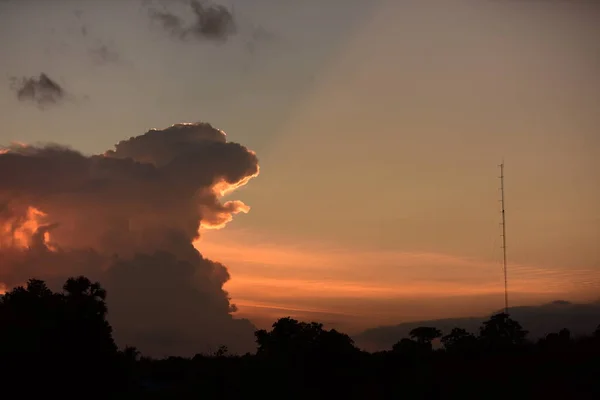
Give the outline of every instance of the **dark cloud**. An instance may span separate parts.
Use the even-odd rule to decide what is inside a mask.
[[[92,57],[92,61],[97,64],[106,64],[117,63],[122,60],[119,54],[113,47],[106,44],[98,44],[90,48],[89,52]]]
[[[186,355],[213,350],[223,343],[236,352],[253,350],[253,326],[249,321],[234,319],[231,313],[235,310],[222,286],[230,278],[227,269],[219,263],[204,258],[193,246],[200,227],[217,228],[228,222],[235,213],[248,211],[248,207],[239,201],[220,202],[221,195],[236,188],[258,174],[258,162],[255,154],[241,145],[227,141],[224,133],[207,124],[180,124],[161,130],[152,130],[143,135],[123,141],[102,155],[86,156],[67,148],[55,145],[38,147],[14,146],[0,153],[0,281],[10,288],[34,276],[59,284],[68,275],[83,274],[104,284],[108,292],[109,317],[119,343],[139,346],[148,355],[178,354]]]
[[[186,18],[175,14],[169,11],[165,7],[161,10],[154,8],[150,8],[150,14],[153,19],[160,23],[165,30],[175,37],[183,40],[194,39],[225,40],[237,32],[236,24],[233,13],[226,6],[195,0],[186,1],[187,10],[186,15],[191,15],[191,21],[186,21]]]
[[[11,78],[11,87],[16,93],[18,101],[26,101],[36,103],[40,108],[44,108],[49,105],[54,105],[59,103],[65,99],[66,93],[64,89],[56,82],[49,77],[45,73],[41,73],[39,77],[33,77]]]
[[[568,328],[575,336],[582,335],[589,335],[597,327],[600,320],[600,302],[585,304],[577,304],[564,301],[557,301],[539,306],[522,306],[510,308],[509,312],[512,318],[520,322],[523,327],[528,330],[530,339],[538,339],[549,333],[556,332],[563,328]],[[478,333],[483,321],[487,320],[489,316],[483,317],[456,318],[410,322],[392,326],[385,326],[369,329],[353,337],[360,347],[371,351],[388,350],[401,339],[409,336],[409,332],[416,327],[425,326],[433,326],[441,330],[445,333],[449,333],[454,327],[461,327],[473,333]]]

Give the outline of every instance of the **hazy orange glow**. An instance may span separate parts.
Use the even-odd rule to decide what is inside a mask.
[[[0,247],[9,247],[25,249],[29,248],[33,243],[35,235],[41,227],[48,225],[47,214],[35,207],[29,206],[24,216],[17,216],[10,218],[0,226]],[[43,232],[43,243],[50,249],[54,248],[50,243],[50,232]]]
[[[28,145],[24,143],[16,141],[12,141],[10,145],[6,147],[1,147],[0,150],[0,154],[6,154],[10,152],[11,150],[11,148],[20,147],[20,148],[24,148],[28,147]]]
[[[229,268],[232,278],[225,286],[239,310],[237,315],[268,323],[277,317],[291,315],[306,318],[316,318],[315,314],[321,314],[356,317],[376,324],[407,314],[411,309],[435,317],[455,316],[473,312],[486,312],[502,303],[503,286],[501,264],[490,260],[480,260],[446,254],[417,252],[387,251],[354,248],[346,249],[308,243],[274,243],[235,230],[209,233],[194,244],[205,256],[222,261]],[[510,271],[510,285],[511,295],[522,302],[550,301],[562,297],[591,299],[600,287],[600,272],[587,268],[554,269],[514,263]],[[487,299],[485,304],[479,304],[482,298]]]
[[[0,248],[10,248],[14,249],[25,250],[29,248],[33,245],[35,236],[38,232],[39,228],[43,227],[48,224],[47,218],[47,214],[35,207],[29,206],[24,214],[20,216],[19,215],[6,219],[4,223],[0,225]],[[57,247],[50,243],[50,233],[46,231],[43,234],[42,241],[48,250],[55,251]],[[4,283],[0,282],[0,295],[6,293],[9,289]]]
[[[469,296],[476,295],[499,294],[503,293],[503,287],[495,283],[469,284],[458,282],[429,282],[425,278],[421,281],[413,281],[405,284],[396,282],[376,284],[361,284],[357,282],[347,282],[339,280],[323,281],[298,279],[263,278],[252,276],[236,274],[232,280],[227,284],[227,290],[234,292],[240,292],[265,299],[275,299],[324,298],[342,298],[346,297],[382,299],[405,298],[413,299],[437,297]],[[512,285],[513,292],[546,293],[556,293],[556,283],[549,279],[545,279],[532,287],[532,281],[519,281]]]

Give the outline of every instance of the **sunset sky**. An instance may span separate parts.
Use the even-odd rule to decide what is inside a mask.
[[[239,214],[222,230],[204,230],[195,245],[203,255],[227,266],[232,279],[224,285],[241,315],[263,328],[282,315],[314,320],[352,332],[374,326],[428,318],[479,315],[503,308],[503,291],[498,164],[505,161],[510,300],[513,305],[538,304],[554,300],[597,301],[600,285],[600,38],[600,5],[593,1],[289,0],[224,0],[220,4],[233,5],[238,32],[225,41],[193,40],[184,42],[170,36],[150,18],[142,1],[0,0],[0,144],[50,142],[65,144],[86,154],[100,154],[119,141],[180,122],[206,121],[227,133],[227,138],[257,153],[261,174],[227,197],[251,206],[249,214]],[[9,78],[38,76],[42,71],[62,86],[69,96],[63,103],[42,110],[29,103],[18,101]]]

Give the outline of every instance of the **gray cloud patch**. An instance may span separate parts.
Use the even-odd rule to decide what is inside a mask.
[[[195,0],[187,2],[188,9],[191,13],[191,21],[188,22],[182,17],[166,10],[167,9],[159,10],[150,7],[150,14],[153,19],[160,23],[163,28],[173,36],[182,40],[197,39],[218,40],[216,41],[225,40],[236,33],[237,31],[233,13],[226,7],[222,5],[208,3]]]
[[[25,102],[32,102],[43,108],[47,106],[59,103],[65,99],[66,93],[64,89],[56,82],[49,77],[45,73],[41,73],[39,77],[33,77],[11,78],[11,88],[16,92],[17,100]]]
[[[89,49],[90,54],[94,63],[98,64],[117,63],[121,60],[120,56],[113,47],[110,47],[106,44],[99,44]]]

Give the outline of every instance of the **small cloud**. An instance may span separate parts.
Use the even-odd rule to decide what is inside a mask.
[[[150,14],[152,18],[160,23],[165,30],[175,37],[183,40],[187,40],[191,38],[213,40],[226,40],[231,36],[237,32],[234,16],[230,9],[222,5],[214,4],[197,0],[190,0],[188,5],[192,15],[192,21],[188,24],[183,18],[168,11],[166,9],[161,11],[154,9],[150,9]]]
[[[106,44],[101,44],[97,46],[90,48],[89,51],[95,63],[99,64],[116,63],[120,61],[120,57],[118,53],[114,49],[110,47]]]
[[[151,10],[151,17],[161,23],[162,27],[170,33],[176,36],[182,36],[185,31],[184,26],[183,28],[184,23],[182,19],[178,16],[171,14],[167,12],[162,12],[155,10]]]
[[[254,54],[258,45],[267,42],[272,42],[277,37],[273,33],[267,30],[261,26],[254,26],[251,31],[250,36],[245,45],[248,51],[252,54]]]
[[[115,49],[116,47],[112,41],[98,36],[95,32],[94,25],[83,18],[84,12],[79,9],[73,11],[73,15],[77,19],[75,26],[67,28],[67,33],[71,36],[78,37],[86,48],[85,50],[92,60],[93,64],[104,64],[117,63],[121,61],[121,56]]]
[[[43,108],[46,106],[60,103],[66,96],[65,90],[56,82],[49,77],[45,73],[41,73],[38,78],[32,77],[12,78],[11,88],[16,92],[17,98],[21,102],[30,101],[36,103],[39,107]]]

